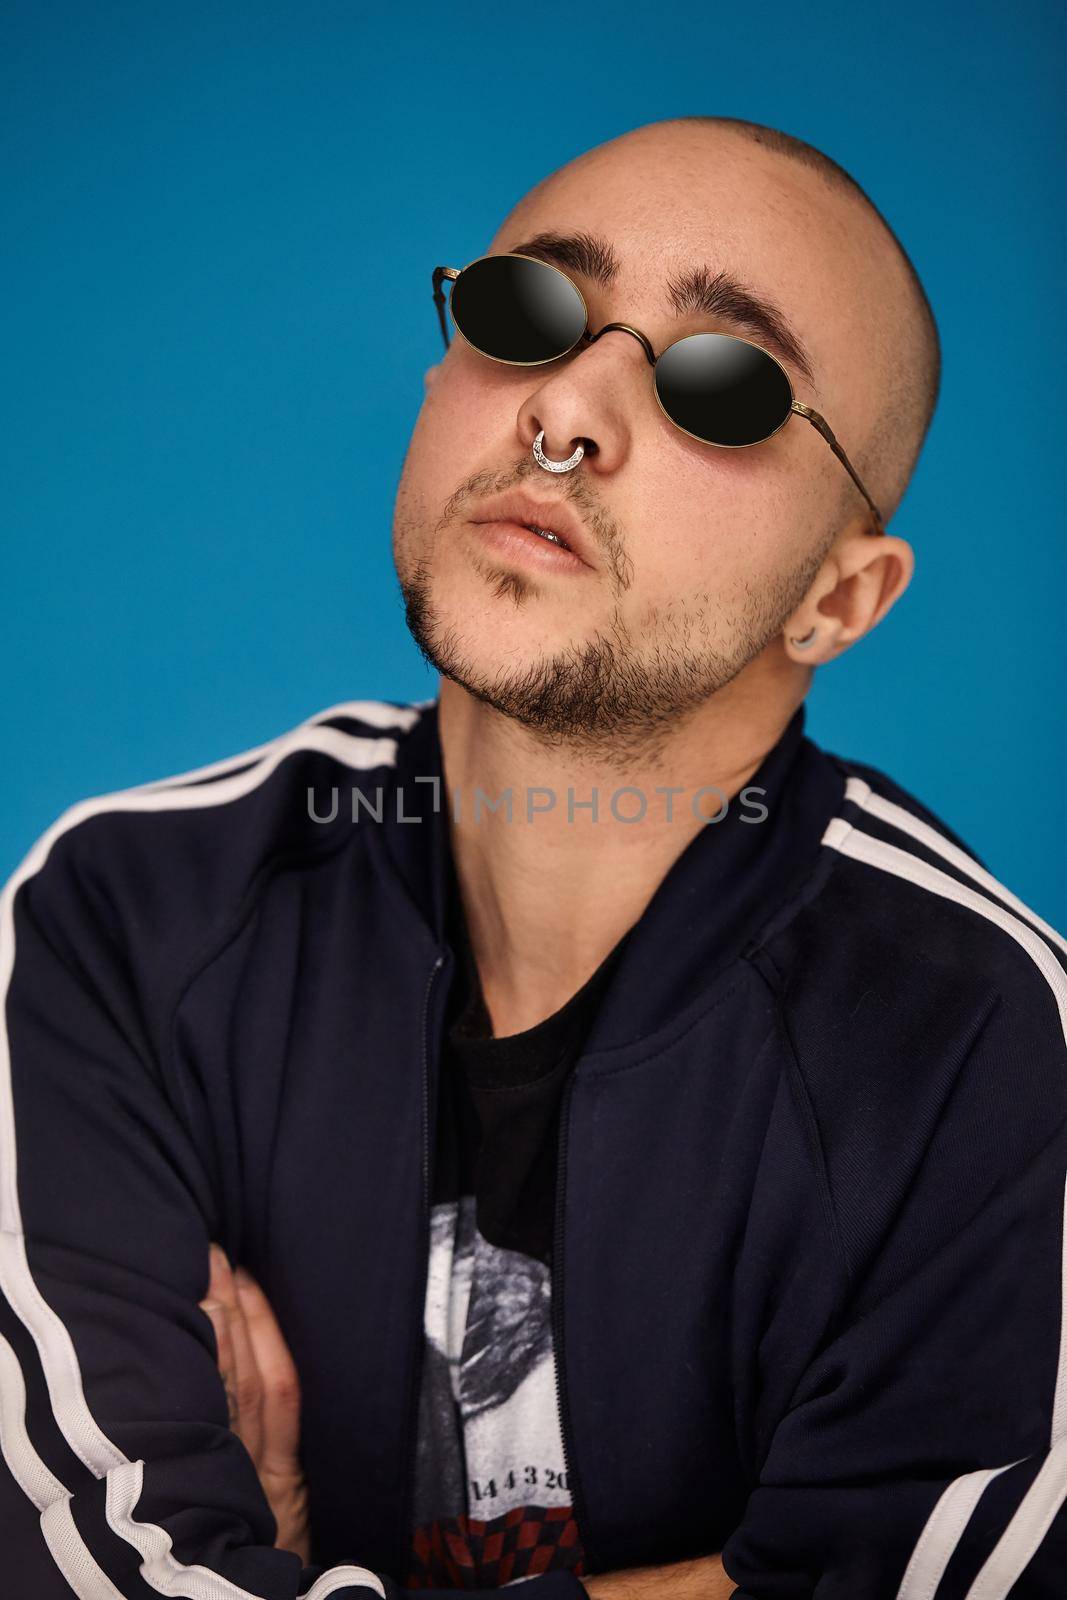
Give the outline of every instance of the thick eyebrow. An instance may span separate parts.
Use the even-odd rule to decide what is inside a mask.
[[[668,305],[679,317],[696,312],[724,321],[747,333],[791,365],[814,387],[813,363],[805,347],[781,309],[726,270],[714,272],[702,265],[687,269],[667,280]],[[567,234],[544,232],[506,247],[507,252],[532,256],[584,276],[605,288],[616,281],[622,265],[611,244],[600,237],[582,232]]]
[[[508,253],[530,255],[566,269],[583,274],[601,286],[609,286],[616,280],[622,264],[610,243],[596,236],[581,232],[570,234],[543,232],[527,240],[506,247]]]

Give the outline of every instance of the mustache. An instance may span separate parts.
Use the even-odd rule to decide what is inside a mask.
[[[513,489],[533,484],[539,487],[544,483],[545,473],[532,461],[507,469],[484,469],[466,479],[446,501],[442,515],[442,524],[462,514],[471,500],[505,493]],[[583,520],[606,521],[604,510],[592,499],[585,484],[568,484],[559,492],[561,486],[556,484],[556,497],[572,506]]]
[[[617,520],[597,499],[580,469],[569,475],[565,484],[553,483],[554,497],[569,505],[584,524],[621,590],[628,588],[632,581],[632,569],[626,553],[625,542]],[[543,487],[546,474],[531,457],[507,468],[484,468],[465,479],[446,500],[435,531],[440,531],[456,520],[463,517],[471,502],[501,494],[520,487],[531,489],[535,492]]]

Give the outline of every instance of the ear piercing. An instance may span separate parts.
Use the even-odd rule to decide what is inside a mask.
[[[816,627],[813,625],[808,634],[801,639],[791,637],[790,641],[796,648],[806,648],[814,642],[816,634]]]

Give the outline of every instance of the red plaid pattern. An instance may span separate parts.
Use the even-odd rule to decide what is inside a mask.
[[[501,1587],[516,1578],[539,1575],[551,1569],[567,1568],[582,1576],[584,1558],[573,1513],[569,1506],[522,1506],[485,1522],[465,1516],[438,1520],[419,1528],[412,1543],[409,1572],[404,1581],[407,1588],[454,1588],[458,1590]]]

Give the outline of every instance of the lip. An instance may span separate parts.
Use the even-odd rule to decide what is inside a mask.
[[[569,554],[582,565],[595,570],[597,566],[595,546],[583,524],[564,502],[545,499],[539,500],[520,491],[514,491],[486,502],[471,521],[477,525],[488,524],[521,529],[540,527],[555,534],[565,542],[569,550],[564,551],[533,534],[528,537],[538,541],[538,545],[558,558]]]
[[[494,519],[467,523],[474,533],[490,544],[497,553],[511,559],[534,565],[543,570],[578,575],[590,570],[574,551],[546,540],[515,521]]]

